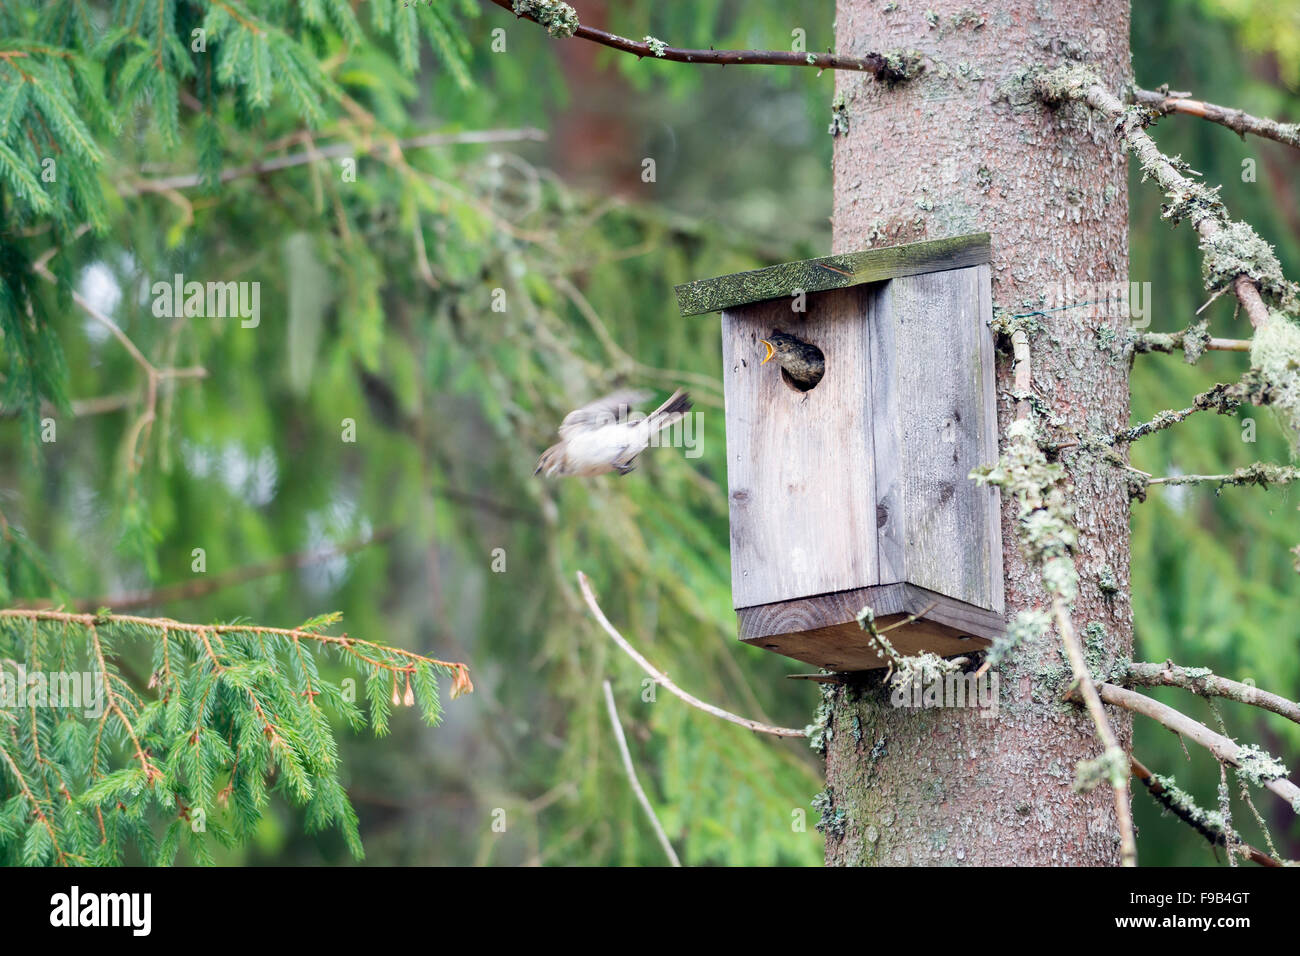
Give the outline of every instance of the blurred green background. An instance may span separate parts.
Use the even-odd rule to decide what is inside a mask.
[[[730,599],[718,318],[678,316],[674,283],[829,252],[831,77],[810,70],[697,68],[634,59],[546,33],[489,5],[464,18],[469,86],[426,47],[415,78],[400,71],[388,42],[321,46],[335,80],[364,114],[335,106],[310,140],[294,107],[276,102],[250,129],[227,131],[225,168],[333,142],[380,143],[383,135],[538,128],[546,139],[359,154],[355,183],[327,163],[234,178],[214,194],[188,189],[113,198],[110,232],[80,238],[60,255],[76,287],[160,365],[204,365],[210,377],[165,388],[142,466],[123,452],[144,391],[137,365],[71,302],[48,296],[75,401],[108,398],[59,421],[58,442],[31,447],[15,414],[0,421],[0,510],[43,556],[44,566],[5,544],[8,599],[90,600],[124,610],[121,595],[192,581],[191,549],[205,548],[209,579],[284,556],[341,552],[199,596],[143,604],[136,613],[290,626],[324,610],[342,610],[348,632],[471,664],[476,693],[448,704],[443,725],[433,731],[399,710],[387,740],[340,732],[345,781],[360,817],[368,864],[662,864],[663,857],[625,779],[601,697],[602,679],[613,681],[634,760],[659,815],[685,864],[819,864],[823,848],[809,801],[822,786],[820,763],[804,742],[761,738],[689,708],[665,692],[645,701],[641,675],[586,614],[574,575],[587,572],[611,620],[658,666],[699,698],[788,727],[808,724],[820,697],[814,684],[783,679],[808,668],[736,643]],[[1200,665],[1293,697],[1300,695],[1300,580],[1288,550],[1300,542],[1298,502],[1283,489],[1157,489],[1134,511],[1132,579],[1138,658]],[[1132,11],[1135,77],[1279,119],[1300,120],[1300,2],[1143,0]],[[630,478],[542,483],[530,471],[566,410],[619,385],[691,389],[703,430],[702,458],[650,452]],[[1226,205],[1274,244],[1290,276],[1300,275],[1300,198],[1296,152],[1187,117],[1165,118],[1154,137],[1223,188]],[[788,48],[797,27],[814,51],[832,45],[831,2],[657,4],[583,2],[584,22],[689,46]],[[1237,416],[1201,416],[1140,443],[1133,464],[1155,474],[1225,471],[1258,459],[1286,461],[1288,446],[1269,412],[1245,408]],[[1204,300],[1194,234],[1160,222],[1158,191],[1132,181],[1132,279],[1152,282],[1154,331],[1181,330]],[[158,320],[149,312],[151,282],[173,276],[261,282],[263,323]],[[1195,368],[1170,355],[1139,356],[1133,372],[1133,416],[1139,421],[1247,368],[1243,354],[1209,352]],[[122,193],[140,177],[192,172],[201,159],[184,103],[179,147],[167,148],[144,115],[126,114],[103,174]],[[295,809],[276,802],[252,846],[220,857],[225,863],[344,864],[352,859],[335,833],[306,836]],[[1136,725],[1139,757],[1215,807],[1218,766],[1147,722]],[[1215,864],[1205,842],[1136,793],[1143,864]],[[1224,704],[1228,730],[1293,764],[1300,755],[1300,727]],[[1256,798],[1283,855],[1300,858],[1300,830],[1267,793]],[[1214,336],[1244,335],[1227,298],[1210,307]],[[1163,690],[1156,695],[1217,727],[1205,700]],[[1239,800],[1234,817],[1252,843],[1264,839]],[[341,441],[344,419],[356,421],[356,443]]]

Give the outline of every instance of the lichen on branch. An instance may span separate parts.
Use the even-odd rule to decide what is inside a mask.
[[[525,16],[531,18],[547,29],[548,34],[554,38],[572,38],[581,24],[575,8],[558,0],[512,0],[512,10],[518,16]]]
[[[1048,461],[1039,443],[1033,419],[1025,418],[1012,422],[1007,428],[1004,452],[996,465],[976,468],[969,476],[981,484],[999,487],[1016,502],[1019,537],[1027,557],[1040,566],[1045,589],[1068,602],[1074,601],[1078,586],[1078,575],[1073,556],[1077,543],[1077,532],[1073,524],[1073,508],[1067,495],[1071,489],[1063,465]]]

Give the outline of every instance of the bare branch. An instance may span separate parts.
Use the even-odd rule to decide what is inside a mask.
[[[1243,139],[1248,133],[1300,149],[1300,124],[1288,124],[1265,118],[1259,118],[1238,109],[1232,109],[1190,98],[1190,93],[1170,92],[1166,86],[1156,90],[1134,89],[1133,94],[1134,101],[1163,115],[1178,113],[1199,117],[1224,126],[1238,133]]]
[[[621,755],[624,768],[637,799],[646,813],[664,851],[673,867],[681,867],[680,861],[641,785],[631,758],[625,735],[618,716],[610,682],[606,679],[603,683],[603,690],[611,722]]]
[[[1202,326],[1195,327],[1175,333],[1139,333],[1134,338],[1134,351],[1140,353],[1162,352],[1169,353],[1186,350],[1186,345],[1189,334]],[[1249,352],[1252,344],[1249,339],[1233,339],[1209,337],[1201,341],[1201,349],[1211,351]]]
[[[281,556],[265,562],[234,568],[224,572],[150,590],[126,592],[115,596],[74,600],[71,607],[82,613],[91,612],[103,607],[122,610],[153,606],[184,600],[193,600],[223,589],[268,576],[317,564],[387,542],[397,533],[397,526],[389,526],[367,536],[336,546],[329,546]],[[36,609],[49,608],[49,603],[22,602],[19,607]]]
[[[541,129],[526,127],[517,129],[481,130],[447,134],[432,133],[391,142],[380,142],[363,149],[350,142],[332,144],[223,170],[220,175],[220,183],[226,183],[239,178],[273,172],[334,158],[353,157],[359,153],[372,155],[396,146],[399,150],[428,148],[457,144],[478,144],[546,140],[547,134]],[[147,179],[119,187],[119,194],[126,197],[198,187],[204,182],[200,174],[183,174],[175,176]]]
[[[559,28],[543,22],[533,10],[568,6],[545,0],[545,5],[527,0],[490,0],[496,5],[513,13],[518,17],[547,26],[553,36],[562,37],[568,36],[589,41],[642,58],[646,57],[684,63],[727,65],[776,65],[814,68],[820,70],[845,70],[871,73],[878,80],[894,81],[908,79],[915,73],[915,66],[902,54],[868,53],[862,57],[825,53],[802,53],[790,51],[728,50],[676,48],[652,38],[636,41],[608,32],[579,24],[570,6],[566,11],[573,16]]]
[[[579,570],[577,577],[584,599],[596,620],[619,647],[633,659],[658,684],[690,705],[712,715],[755,731],[785,737],[802,737],[807,735],[803,729],[783,728],[744,718],[702,701],[681,689],[630,645],[624,637],[614,628],[600,608],[586,575]]]
[[[155,422],[159,387],[162,382],[180,379],[200,379],[206,377],[207,371],[200,367],[174,368],[158,368],[147,358],[139,348],[108,315],[93,305],[80,293],[74,290],[70,293],[73,301],[92,318],[109,330],[146,375],[146,390],[144,410],[129,430],[131,437],[130,444],[129,466],[133,471],[136,466],[136,450]],[[58,279],[48,267],[48,261],[59,250],[57,246],[49,250],[33,263],[33,270],[51,284],[58,285]],[[82,227],[75,235],[81,235],[87,227]]]
[[[1128,686],[1157,686],[1180,687],[1207,697],[1218,697],[1256,706],[1300,723],[1300,704],[1250,685],[1215,675],[1205,668],[1187,668],[1168,661],[1162,663],[1137,662],[1129,665],[1123,683]]]
[[[1168,428],[1185,420],[1192,415],[1201,411],[1212,410],[1222,415],[1232,414],[1250,395],[1250,390],[1241,383],[1230,385],[1220,383],[1194,397],[1192,405],[1182,410],[1166,410],[1148,421],[1116,433],[1112,440],[1116,443],[1131,443],[1149,434]]]
[[[1217,733],[1178,711],[1151,698],[1109,683],[1098,684],[1098,691],[1102,701],[1151,718],[1176,733],[1206,748],[1221,762],[1249,772],[1254,752],[1243,753],[1244,749],[1228,738]],[[1300,813],[1300,788],[1284,777],[1254,776],[1253,782],[1268,789],[1286,801],[1296,813]]]
[[[1229,474],[1205,475],[1179,475],[1151,478],[1145,483],[1149,485],[1182,485],[1202,483],[1216,483],[1221,486],[1234,485],[1259,485],[1264,488],[1271,484],[1286,484],[1300,480],[1300,469],[1290,466],[1285,466],[1262,462],[1257,462],[1238,469]]]
[[[1075,687],[1081,695],[1104,750],[1102,757],[1113,792],[1117,822],[1120,833],[1122,866],[1135,867],[1137,863],[1136,837],[1133,823],[1127,769],[1123,761],[1124,753],[1105,713],[1098,690],[1089,672],[1082,645],[1074,628],[1066,602],[1060,594],[1053,594],[1052,606],[1067,657],[1071,665]]]
[[[1032,379],[1032,368],[1027,331],[1022,327],[1018,327],[1010,334],[1013,350],[1014,371],[1013,375],[1015,394],[1017,398],[1016,415],[1017,420],[1027,419],[1031,411]]]
[[[1122,145],[1137,156],[1144,173],[1154,179],[1171,199],[1164,216],[1175,221],[1187,217],[1202,239],[1202,249],[1208,251],[1217,242],[1251,246],[1250,255],[1263,259],[1258,248],[1264,242],[1245,224],[1229,220],[1217,192],[1186,176],[1187,164],[1164,155],[1144,128],[1154,115],[1147,106],[1127,107],[1090,72],[1078,67],[1063,67],[1040,75],[1035,80],[1038,95],[1046,104],[1055,105],[1072,100],[1081,102],[1114,121]],[[1243,272],[1220,283],[1231,288],[1256,329],[1268,324],[1270,311],[1262,295],[1261,284],[1266,282],[1272,295],[1286,297],[1292,288],[1280,274],[1280,266],[1270,252],[1271,260],[1265,269],[1263,261],[1257,261],[1254,275]]]
[[[1249,857],[1253,861],[1264,867],[1281,867],[1282,863],[1265,853],[1247,844],[1236,844],[1229,848],[1224,830],[1206,819],[1205,811],[1189,803],[1180,791],[1171,792],[1162,780],[1154,774],[1134,756],[1130,756],[1130,765],[1134,776],[1142,782],[1154,800],[1169,812],[1193,828],[1214,846],[1224,846],[1230,853],[1235,849]]]

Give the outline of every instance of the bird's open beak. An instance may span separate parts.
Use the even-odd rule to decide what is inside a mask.
[[[774,346],[768,340],[760,340],[760,344],[765,345],[766,353],[765,357],[760,364],[760,365],[764,364],[773,357],[775,353]]]

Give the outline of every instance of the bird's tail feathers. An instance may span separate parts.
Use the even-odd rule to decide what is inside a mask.
[[[533,476],[541,474],[545,477],[550,477],[562,470],[565,463],[565,452],[564,443],[560,442],[545,450],[541,456],[534,471]]]
[[[688,393],[684,390],[678,389],[674,394],[648,417],[651,433],[657,432],[674,424],[678,421],[693,407]]]

